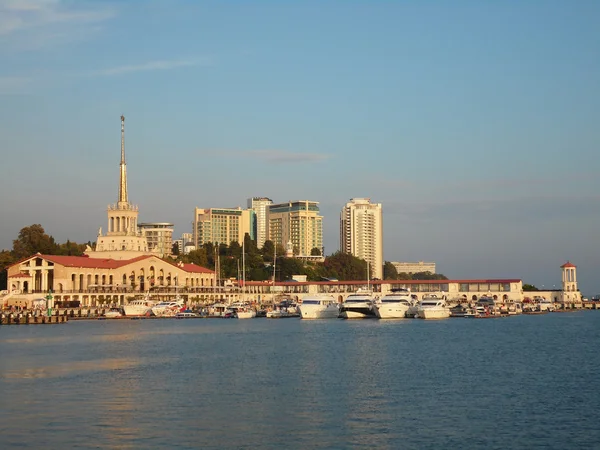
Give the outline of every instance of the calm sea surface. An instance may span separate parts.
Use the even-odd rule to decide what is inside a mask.
[[[231,448],[307,449],[314,448],[524,448],[588,449],[600,447],[600,310],[487,320],[452,319],[442,320],[363,321],[278,319],[230,320],[223,319],[169,320],[72,321],[63,325],[0,326],[0,448],[116,448],[120,449]]]

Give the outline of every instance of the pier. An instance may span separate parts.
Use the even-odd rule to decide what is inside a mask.
[[[0,314],[0,325],[22,325],[45,324],[54,324],[65,323],[69,320],[67,315],[54,315],[50,316],[44,315],[37,315],[17,313]]]

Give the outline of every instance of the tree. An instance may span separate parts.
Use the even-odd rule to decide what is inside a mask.
[[[350,254],[341,252],[338,251],[332,255],[325,258],[324,265],[326,269],[327,277],[331,277],[336,278],[342,281],[347,280],[363,280],[367,278],[367,262]]]
[[[177,243],[173,243],[171,252],[173,256],[177,256],[176,257],[180,255],[179,246],[178,247]]]
[[[412,279],[415,280],[447,280],[447,277],[442,274],[434,274],[428,271],[424,272],[419,272],[412,274]]]
[[[7,271],[6,269],[16,261],[12,252],[7,250],[0,251],[0,290],[4,290],[8,289],[7,284]]]
[[[274,244],[271,240],[266,240],[263,245],[261,251],[264,261],[268,261],[272,262],[273,261],[275,245]]]
[[[13,254],[16,260],[30,256],[38,252],[44,254],[55,254],[57,251],[57,246],[53,237],[46,234],[44,228],[39,224],[35,224],[28,227],[25,227],[20,230],[18,239],[13,241]]]
[[[200,248],[190,252],[186,255],[183,256],[182,260],[188,263],[192,263],[202,267],[208,267],[208,259],[205,248]]]
[[[321,250],[319,248],[315,247],[311,249],[311,256],[321,256]]]
[[[523,284],[523,291],[539,291],[539,290],[535,285],[529,284]]]
[[[398,279],[398,273],[396,267],[391,262],[387,261],[384,263],[383,272],[383,276],[384,280],[388,280],[392,279],[393,280]]]

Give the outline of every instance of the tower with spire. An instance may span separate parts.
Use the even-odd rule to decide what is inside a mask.
[[[117,203],[109,205],[107,209],[108,221],[107,231],[105,235],[99,230],[95,249],[88,249],[85,253],[91,258],[128,259],[147,254],[153,254],[149,251],[146,238],[138,227],[138,205],[129,204],[128,193],[124,136],[125,132],[125,117],[121,114],[121,154],[119,183]]]

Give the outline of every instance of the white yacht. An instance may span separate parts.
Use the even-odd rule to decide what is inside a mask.
[[[373,318],[377,318],[375,310],[373,294],[371,290],[359,289],[357,292],[350,294],[342,304],[339,317],[346,319]]]
[[[123,315],[120,308],[110,308],[110,310],[105,312],[104,315],[104,317],[109,318],[115,318],[122,317]]]
[[[244,303],[232,303],[229,308],[235,312],[235,316],[239,319],[247,319],[256,317],[256,311],[250,304]]]
[[[151,313],[152,307],[157,303],[150,298],[149,294],[147,294],[142,298],[137,298],[130,301],[123,307],[126,316],[141,316]]]
[[[395,318],[404,318],[408,316],[408,312],[411,306],[412,302],[410,291],[406,289],[397,289],[388,294],[387,294],[375,302],[375,312],[378,318],[382,319]]]
[[[171,317],[175,315],[183,307],[184,303],[184,298],[179,297],[171,301],[165,301],[158,303],[152,307],[152,312],[155,316],[162,317]]]
[[[424,319],[438,319],[450,317],[450,310],[447,305],[445,296],[438,296],[434,294],[423,296],[423,297],[417,309],[417,317]]]
[[[315,295],[304,297],[301,304],[298,307],[302,319],[316,319],[337,318],[339,315],[339,308],[335,298],[331,295]]]

